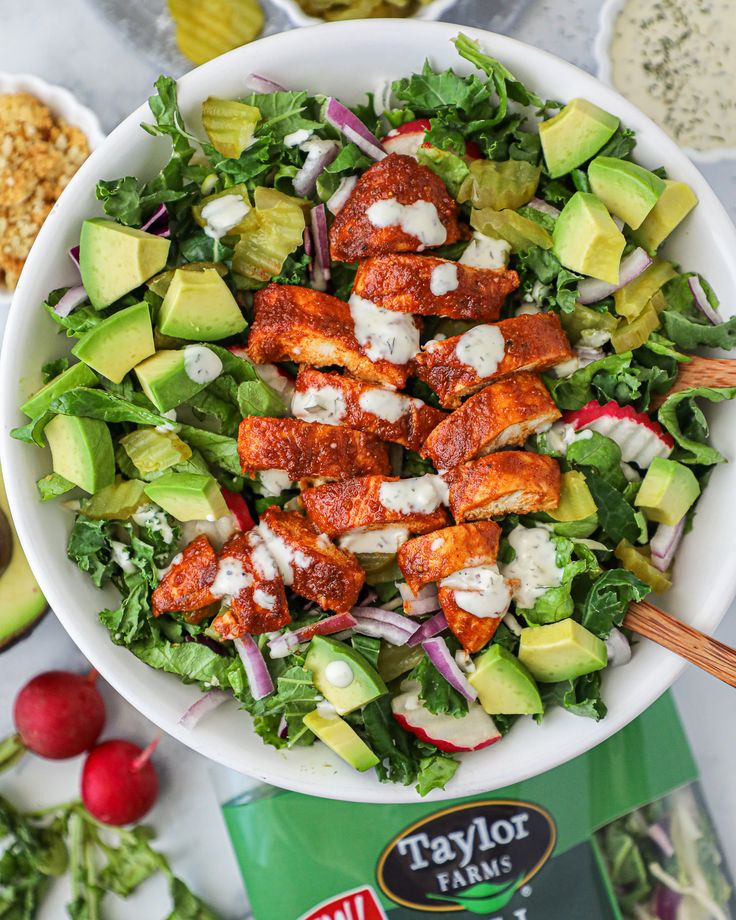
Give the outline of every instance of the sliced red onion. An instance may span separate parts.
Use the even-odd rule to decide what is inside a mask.
[[[314,251],[313,247],[311,233],[309,228],[305,227],[303,236],[303,240],[305,252],[310,260],[310,267]]]
[[[168,211],[162,203],[140,229],[159,236],[168,238],[170,235],[169,218]]]
[[[653,565],[661,571],[666,571],[670,566],[677,551],[684,532],[685,519],[683,518],[675,525],[659,524],[655,533],[650,542],[651,557]]]
[[[326,211],[323,203],[312,208],[310,217],[312,234],[315,252],[312,269],[312,279],[318,284],[329,280],[331,276],[330,264],[331,266]]]
[[[660,849],[666,858],[671,858],[674,854],[674,847],[665,827],[660,823],[656,823],[648,827],[647,834],[650,838]]]
[[[397,597],[389,601],[383,602],[381,606],[387,610],[397,610],[403,607],[403,601],[401,597]]]
[[[658,920],[677,920],[679,909],[683,896],[664,885],[658,885],[655,897],[655,914]]]
[[[89,299],[84,287],[80,284],[69,288],[60,299],[53,309],[54,313],[61,318],[66,317],[82,304]]]
[[[268,645],[271,658],[287,657],[299,645],[307,642],[316,635],[330,635],[355,627],[355,619],[350,612],[334,615],[298,629],[279,634],[269,640]]]
[[[342,179],[336,190],[326,202],[326,207],[333,215],[337,215],[347,202],[358,180],[358,176],[347,176]]]
[[[184,713],[178,721],[178,724],[189,729],[193,729],[203,717],[213,711],[225,702],[228,698],[229,694],[222,690],[214,689],[206,693],[194,702]]]
[[[342,132],[345,137],[370,157],[376,160],[382,160],[387,155],[380,142],[358,117],[333,97],[329,97],[326,105],[324,114],[325,120]]]
[[[619,217],[615,215],[611,215],[613,222],[619,231],[623,231],[625,221]]]
[[[586,364],[599,360],[605,357],[605,352],[601,349],[595,348],[588,346],[576,346],[574,349],[580,360]]]
[[[326,140],[311,140],[305,142],[300,149],[307,151],[307,158],[293,180],[294,192],[301,197],[309,197],[314,192],[318,178],[324,170],[336,157],[341,147],[336,141]]]
[[[613,667],[617,667],[626,664],[631,660],[632,654],[630,645],[624,633],[614,627],[605,641],[608,657],[608,664]]]
[[[366,594],[365,598],[361,602],[358,606],[363,606],[370,605],[377,599],[377,595],[375,591],[369,590]]]
[[[542,199],[534,196],[528,203],[528,206],[555,219],[559,217],[561,212],[560,210]]]
[[[617,284],[612,284],[589,277],[578,284],[578,299],[580,303],[585,305],[597,302],[607,297],[642,274],[652,263],[652,259],[644,249],[638,247],[621,261],[619,271],[619,280]]]
[[[693,295],[696,306],[713,325],[720,325],[724,320],[710,304],[706,293],[698,276],[690,276],[688,279],[688,284]]]
[[[286,718],[282,715],[277,731],[278,737],[285,741],[288,737],[288,724]]]
[[[426,584],[415,594],[407,583],[402,582],[397,585],[400,595],[404,601],[409,601],[423,599],[437,596],[438,592],[437,585],[433,583]]]
[[[297,648],[300,643],[298,638],[295,632],[286,632],[273,638],[268,641],[269,654],[272,659],[288,657]]]
[[[356,622],[355,629],[358,633],[376,638],[384,639],[394,645],[400,646],[405,645],[416,631],[416,625],[406,619],[403,615],[382,608],[363,606],[353,608],[352,612]]]
[[[440,635],[426,640],[422,643],[422,647],[438,671],[448,682],[455,689],[471,702],[477,698],[477,692],[468,681],[450,651],[445,640]]]
[[[250,73],[246,79],[246,85],[256,93],[266,94],[286,91],[285,87],[260,74]]]
[[[439,612],[425,621],[407,642],[408,646],[413,647],[437,635],[445,630],[449,626],[443,612]]]
[[[402,583],[398,585],[399,591],[404,601],[404,612],[410,616],[422,616],[440,609],[437,588],[436,584],[425,585],[415,596],[407,584]]]
[[[506,613],[503,617],[503,622],[510,631],[516,636],[521,636],[522,632],[522,627],[519,621],[515,615],[511,613]]]
[[[255,700],[260,700],[274,692],[274,684],[263,656],[258,646],[249,634],[242,638],[233,640],[235,647],[244,666],[251,694]]]
[[[81,268],[79,260],[80,256],[80,247],[81,246],[77,245],[69,249],[68,254],[71,260],[77,269]]]

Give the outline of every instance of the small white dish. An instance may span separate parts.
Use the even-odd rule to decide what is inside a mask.
[[[599,80],[623,95],[627,95],[624,89],[616,85],[613,78],[613,70],[610,51],[615,32],[616,23],[624,7],[627,0],[605,0],[599,14],[599,26],[594,45],[594,55],[597,66],[597,75]],[[680,146],[684,153],[692,159],[700,163],[716,163],[725,160],[736,159],[736,148],[726,147],[704,150],[688,147]]]
[[[272,0],[273,5],[286,13],[294,24],[298,26],[307,26],[319,24],[325,22],[323,18],[310,15],[305,12],[296,0]],[[454,4],[457,0],[433,0],[410,17],[397,17],[397,19],[406,18],[429,21],[436,20]]]
[[[0,71],[0,95],[5,95],[25,92],[37,98],[48,107],[53,114],[62,120],[82,130],[88,140],[91,152],[100,146],[105,137],[97,117],[90,109],[80,103],[70,91],[60,86],[51,84],[33,75],[9,73]],[[13,292],[0,286],[0,309],[7,307],[12,299]]]

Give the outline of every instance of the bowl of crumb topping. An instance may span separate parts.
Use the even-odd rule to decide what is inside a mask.
[[[10,301],[27,256],[42,224],[71,178],[91,152],[103,141],[104,135],[95,114],[76,100],[68,90],[47,83],[35,76],[0,72],[0,306]]]

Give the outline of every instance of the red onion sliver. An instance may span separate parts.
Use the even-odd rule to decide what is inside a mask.
[[[203,695],[192,704],[178,720],[178,724],[185,728],[193,729],[202,718],[221,705],[228,699],[229,694],[222,690],[217,689],[213,689]]]
[[[414,635],[407,641],[407,645],[411,647],[415,646],[437,635],[445,630],[448,626],[444,613],[440,612],[431,617],[422,624]]]
[[[674,847],[670,838],[667,832],[661,823],[655,823],[648,828],[647,833],[649,837],[662,851],[665,857],[669,859],[674,855]]]
[[[437,585],[434,583],[426,584],[415,594],[407,583],[402,582],[397,585],[400,594],[403,600],[408,601],[436,597],[438,593]]]
[[[266,94],[286,91],[283,86],[260,74],[252,73],[246,79],[246,85],[256,93]]]
[[[630,645],[626,637],[622,631],[614,627],[605,641],[608,657],[608,664],[612,667],[616,667],[627,664],[631,660],[632,654]]]
[[[324,203],[314,207],[311,211],[310,219],[315,253],[313,268],[313,280],[318,281],[327,281],[331,278],[330,263],[331,265],[326,213]]]
[[[293,179],[294,192],[301,197],[309,197],[314,192],[318,178],[324,170],[338,155],[340,147],[336,141],[324,140],[314,140],[305,142],[301,149],[307,151],[307,157],[304,163]]]
[[[355,629],[359,633],[377,638],[385,639],[395,645],[404,645],[416,631],[417,626],[401,614],[381,608],[363,607],[352,608],[356,623]]]
[[[170,231],[168,225],[168,213],[164,204],[160,204],[148,220],[142,225],[140,229],[157,235],[164,236],[170,235]],[[160,229],[156,226],[160,224]]]
[[[372,604],[377,599],[377,595],[375,591],[369,590],[366,594],[365,598],[361,602],[358,606],[363,606]]]
[[[326,205],[327,209],[334,215],[338,214],[347,202],[358,180],[358,176],[348,176],[343,178],[333,195],[327,200]]]
[[[367,155],[376,160],[381,160],[387,155],[378,139],[363,123],[358,117],[332,96],[327,101],[324,114],[325,120],[341,131],[348,140],[352,142]]]
[[[308,642],[316,635],[332,635],[345,630],[354,628],[356,621],[350,612],[333,615],[324,619],[298,629],[280,634],[269,640],[268,645],[271,658],[287,657],[299,644]]]
[[[80,247],[81,246],[77,245],[69,249],[68,254],[71,260],[77,269],[81,268],[79,260],[80,256]]]
[[[688,284],[694,298],[695,305],[714,326],[723,323],[723,319],[710,304],[706,293],[698,277],[694,275],[688,278]]]
[[[683,518],[675,525],[659,524],[650,544],[652,564],[661,571],[666,571],[670,566],[681,541],[684,531],[685,518]]]
[[[445,640],[439,636],[422,641],[422,647],[438,671],[448,682],[455,689],[470,701],[475,701],[477,697],[477,692],[468,681],[450,651]]]
[[[66,317],[82,304],[89,299],[84,287],[80,284],[69,288],[61,298],[53,309],[54,313],[61,318]]]
[[[578,284],[578,299],[580,303],[585,305],[597,302],[607,297],[642,274],[652,263],[652,259],[644,249],[638,247],[622,260],[619,269],[619,280],[617,284],[612,284],[592,278],[585,279]]]
[[[404,602],[404,612],[409,616],[421,616],[431,613],[440,609],[440,604],[438,595],[407,601]]]
[[[277,736],[283,740],[286,740],[288,736],[288,724],[286,718],[282,715],[277,731]]]
[[[311,233],[309,228],[305,227],[304,232],[303,239],[304,247],[306,255],[310,258],[310,267],[313,254],[313,247]]]
[[[676,920],[683,896],[664,885],[659,885],[656,891],[655,903],[656,917],[660,920]]]
[[[245,670],[250,690],[255,700],[260,700],[274,692],[274,684],[263,656],[258,646],[249,634],[242,638],[234,640],[234,644]]]
[[[560,210],[542,199],[534,196],[528,203],[528,206],[555,219],[559,217],[561,212]]]

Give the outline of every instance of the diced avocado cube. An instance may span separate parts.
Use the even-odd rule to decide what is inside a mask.
[[[470,683],[478,691],[478,698],[483,708],[489,715],[506,714],[530,714],[541,713],[544,707],[534,678],[517,657],[500,645],[493,644],[475,660],[475,670],[468,678]]]
[[[519,658],[537,681],[548,683],[570,680],[604,668],[607,663],[607,649],[603,641],[570,617],[552,624],[523,628],[520,639]]]
[[[191,520],[216,520],[227,515],[229,511],[221,492],[220,486],[212,476],[201,474],[168,472],[146,485],[145,492],[152,501],[181,523]]]
[[[366,659],[351,647],[331,638],[316,636],[311,640],[304,666],[313,673],[314,684],[322,695],[334,706],[340,716],[349,713],[363,706],[387,692],[387,687],[378,673]]]
[[[619,119],[585,99],[577,98],[572,100],[556,115],[540,124],[539,131],[546,164],[551,178],[557,178],[579,166],[596,154],[611,138],[619,126]]]
[[[557,220],[553,233],[554,253],[563,265],[573,271],[614,284],[618,283],[620,261],[625,245],[625,238],[617,227],[604,204],[592,193],[576,192],[566,204]]]
[[[578,471],[569,471],[562,474],[561,479],[560,501],[558,507],[547,512],[552,519],[559,522],[565,522],[580,521],[597,513],[597,506],[589,489],[584,475]]]
[[[140,362],[154,353],[153,331],[148,303],[142,302],[116,312],[88,331],[79,341],[72,351],[78,358],[113,382],[119,383],[130,370]]]
[[[379,764],[379,759],[375,754],[353,729],[350,725],[337,715],[324,715],[316,709],[304,716],[304,724],[311,731],[325,744],[356,770],[363,772]]]
[[[80,237],[80,270],[83,284],[93,306],[97,309],[103,309],[142,284],[165,267],[168,256],[170,244],[169,240],[141,230],[128,227],[103,218],[95,218],[83,221]]]
[[[656,456],[648,469],[635,500],[635,504],[642,509],[649,520],[668,525],[675,525],[683,518],[700,494],[700,487],[694,474],[690,468],[676,461]]]
[[[592,192],[600,198],[611,213],[619,217],[633,229],[638,228],[654,207],[666,187],[664,180],[648,170],[630,161],[614,157],[598,156],[589,164],[588,175]]]
[[[635,238],[638,243],[650,252],[655,252],[664,240],[682,221],[698,202],[697,197],[691,188],[685,183],[671,180],[665,180],[665,188],[651,211],[636,231]]]
[[[52,455],[53,470],[88,493],[93,493],[113,483],[115,478],[115,464],[113,444],[109,429],[105,422],[95,419],[62,415],[56,415],[46,426],[45,433]]]
[[[80,362],[69,367],[46,384],[32,396],[21,406],[21,410],[30,418],[34,419],[46,412],[53,401],[63,394],[78,387],[94,387],[98,381],[94,372],[85,364]]]
[[[614,293],[614,307],[617,313],[631,322],[640,315],[651,299],[663,286],[666,282],[678,275],[670,262],[659,259],[655,259],[649,267],[637,277],[622,287]]]
[[[145,394],[162,413],[178,407],[205,388],[210,381],[206,379],[199,381],[193,379],[186,373],[185,349],[177,350],[161,350],[135,367],[135,373]]]
[[[176,269],[159,311],[158,328],[165,335],[196,341],[213,341],[229,337],[243,331],[248,325],[228,286],[214,268],[196,272],[184,271]]]

